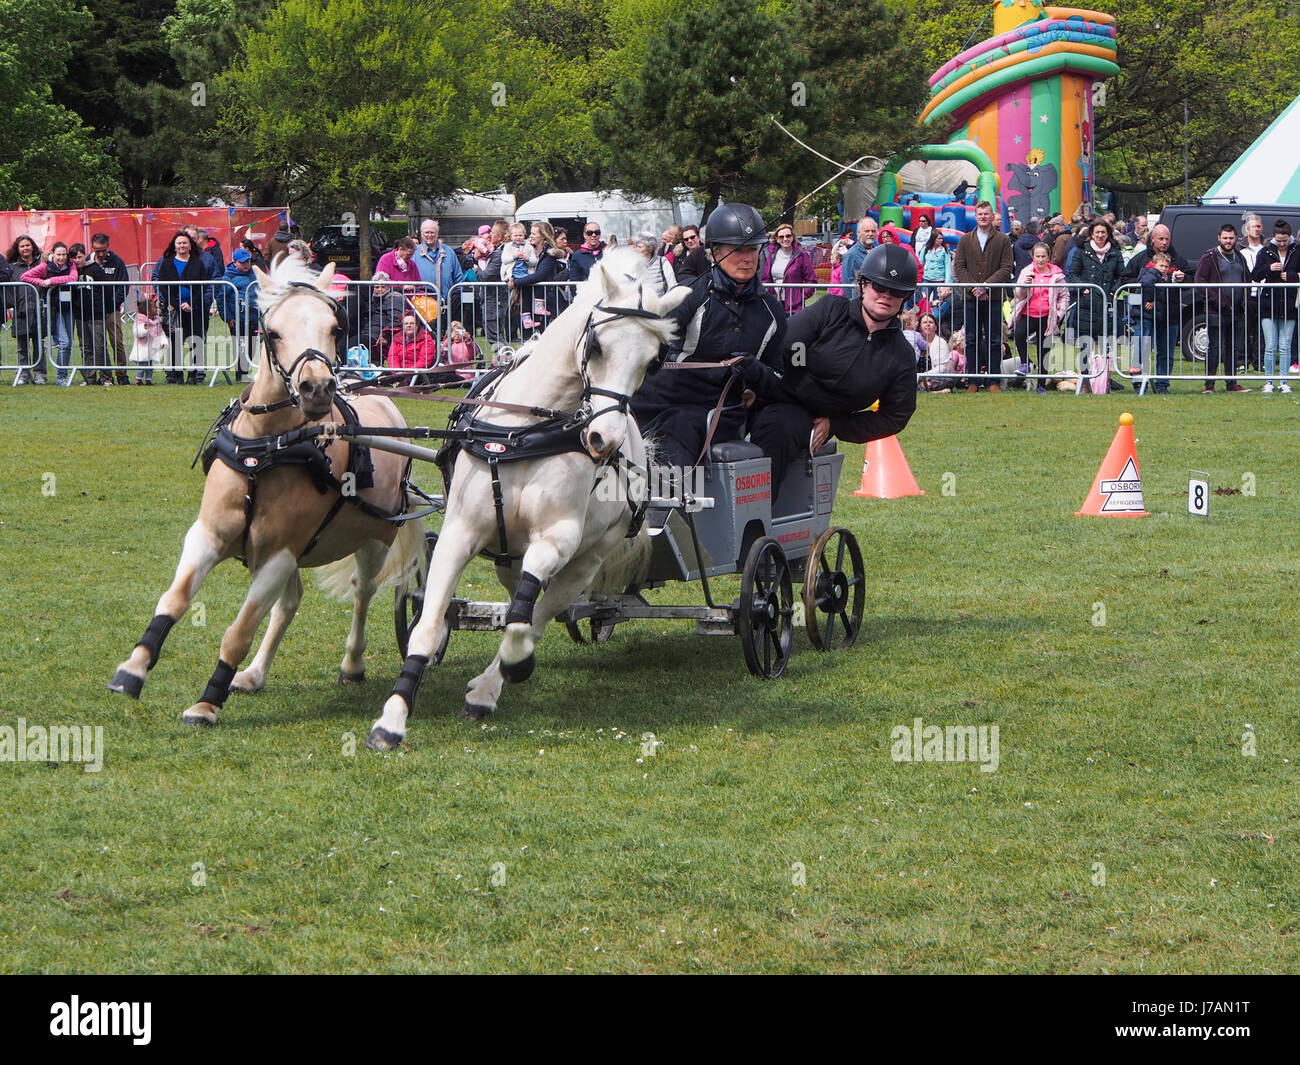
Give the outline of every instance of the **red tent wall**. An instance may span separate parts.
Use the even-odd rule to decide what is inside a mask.
[[[146,276],[177,230],[188,224],[194,224],[220,241],[227,263],[233,249],[247,236],[261,247],[288,219],[288,207],[278,208],[87,208],[77,211],[28,212],[20,211],[0,212],[0,254],[4,254],[20,234],[30,235],[44,251],[59,240],[69,244],[80,242],[88,246],[92,235],[101,231],[109,235],[111,248],[130,265],[141,265]]]

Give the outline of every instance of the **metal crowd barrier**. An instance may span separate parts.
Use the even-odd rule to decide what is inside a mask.
[[[1120,348],[1128,354],[1119,367],[1119,374],[1132,380],[1140,391],[1165,389],[1171,380],[1202,381],[1207,389],[1247,379],[1273,389],[1290,388],[1291,366],[1296,363],[1296,320],[1300,283],[1237,283],[1210,285],[1183,282],[1155,285],[1150,308],[1138,284],[1129,282],[1116,289],[1113,329]]]
[[[944,334],[963,333],[965,365],[930,366],[922,355],[918,368],[926,384],[950,388],[1026,386],[1042,388],[1067,382],[1077,391],[1103,391],[1114,376],[1140,392],[1165,390],[1170,381],[1199,381],[1209,385],[1243,380],[1289,390],[1298,342],[1296,321],[1300,283],[1198,285],[1184,282],[1157,285],[1155,306],[1145,307],[1139,283],[1126,283],[1108,294],[1095,285],[1045,285],[1055,306],[1058,291],[1068,292],[1068,306],[1046,330],[1038,320],[1011,321],[1015,286],[923,285],[911,309],[934,313]],[[0,282],[0,372],[13,374],[12,383],[31,378],[123,381],[162,373],[164,381],[217,379],[255,370],[262,352],[255,280],[242,297],[236,285],[225,279],[199,282],[79,282],[48,291],[20,281]],[[471,377],[538,335],[572,301],[578,282],[544,282],[519,291],[500,281],[462,281],[440,301],[436,283],[395,283],[348,281],[341,297],[350,322],[344,348],[356,376],[384,368],[406,317],[412,318],[432,357],[422,371]],[[767,286],[786,306],[805,307],[843,288],[843,282]],[[464,326],[473,353],[468,363],[452,363],[450,328],[453,321]],[[984,300],[974,293],[980,286],[991,290]],[[136,361],[152,346],[151,362]]]

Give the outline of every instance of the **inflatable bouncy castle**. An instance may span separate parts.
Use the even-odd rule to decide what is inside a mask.
[[[1004,226],[1012,215],[1022,221],[1046,219],[1059,212],[1068,218],[1079,206],[1092,204],[1094,159],[1093,142],[1094,85],[1117,73],[1115,16],[1089,10],[1049,6],[1042,0],[993,0],[993,35],[953,57],[930,77],[930,99],[920,118],[947,139],[911,154],[911,159],[964,159],[974,164],[979,177],[960,199],[950,194],[900,192],[897,173],[908,158],[891,159],[880,179],[873,214],[909,230],[919,206],[954,238],[973,226],[973,205],[984,198],[997,203]]]

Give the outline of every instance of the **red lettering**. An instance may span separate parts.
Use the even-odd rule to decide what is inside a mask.
[[[770,486],[771,482],[771,476],[770,471],[759,474],[752,474],[736,478],[735,491],[744,491],[753,488]]]
[[[798,531],[785,534],[777,538],[780,543],[787,543],[802,540],[810,539],[811,533],[809,529],[803,529]]]

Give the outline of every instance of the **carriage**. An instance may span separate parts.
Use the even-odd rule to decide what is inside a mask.
[[[844,456],[831,441],[788,473],[774,500],[769,459],[752,443],[738,441],[712,444],[708,461],[698,467],[692,486],[702,490],[649,498],[647,516],[652,549],[648,575],[619,593],[583,597],[558,617],[576,643],[601,643],[608,640],[617,625],[637,619],[693,620],[700,635],[738,635],[747,668],[756,676],[773,680],[784,672],[792,651],[794,630],[802,620],[811,645],[819,651],[847,648],[856,641],[863,615],[865,588],[862,554],[851,531],[830,524]],[[451,630],[496,631],[504,628],[508,603],[453,598],[446,614]],[[395,636],[404,657],[409,635],[424,605],[419,580],[414,578],[398,586],[395,599]],[[705,604],[668,604],[648,601],[645,592],[687,582],[699,582]],[[711,578],[740,573],[740,596],[727,604],[715,601]],[[431,557],[438,533],[429,530],[426,549]],[[798,602],[794,596],[794,585],[803,586]]]

